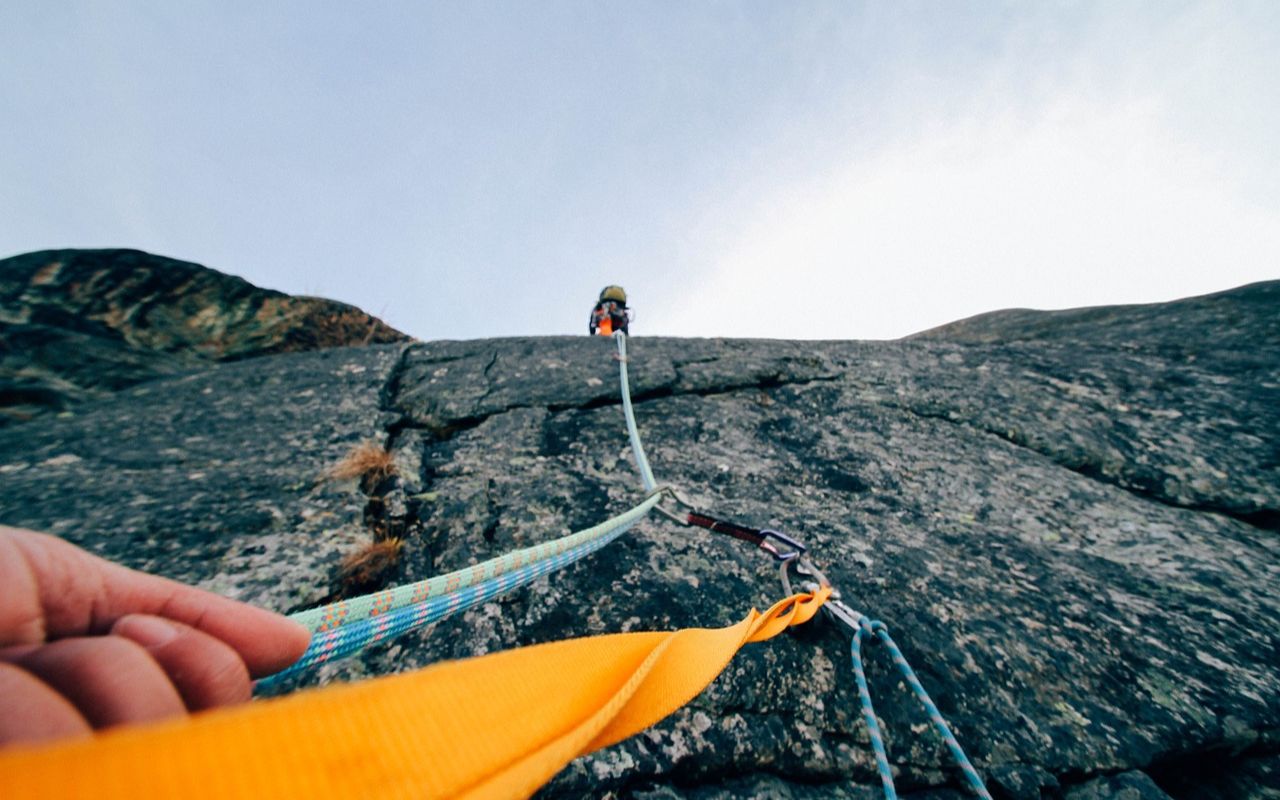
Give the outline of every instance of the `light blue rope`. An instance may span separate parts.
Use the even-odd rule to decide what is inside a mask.
[[[290,619],[304,625],[312,632],[323,631],[389,612],[396,609],[421,603],[431,598],[446,595],[552,556],[598,537],[610,535],[618,525],[644,516],[655,504],[646,500],[630,510],[594,526],[557,539],[507,553],[480,563],[420,581],[336,602],[290,615]]]
[[[354,654],[376,643],[443,619],[527,584],[539,577],[564,567],[602,548],[630,529],[640,517],[634,517],[606,536],[581,544],[562,553],[457,591],[314,634],[304,655],[287,669],[259,681],[260,688],[269,688],[283,680],[313,666]]]
[[[871,743],[886,800],[896,800],[896,792],[886,751],[864,671],[861,655],[861,630],[854,633],[851,643],[852,656],[856,682],[861,702],[862,713],[868,728]]]
[[[862,664],[860,639],[863,633],[877,636],[889,650],[893,661],[924,708],[964,775],[969,785],[977,795],[985,800],[992,799],[981,778],[969,760],[941,714],[881,621],[872,621],[861,615],[852,639],[851,654],[864,717],[868,726],[882,784],[887,800],[895,800],[896,796],[891,773]]]
[[[627,335],[621,331],[613,333],[617,343],[618,352],[621,395],[628,433],[634,455],[646,493],[652,492],[657,487],[640,438],[634,415],[630,394],[626,343]]]

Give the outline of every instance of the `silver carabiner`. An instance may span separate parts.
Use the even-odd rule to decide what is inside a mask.
[[[768,529],[760,529],[759,533],[763,538],[758,547],[772,555],[776,560],[784,563],[798,559],[806,552],[806,547],[797,541],[776,530]],[[768,539],[776,540],[791,550],[783,551]]]
[[[693,506],[679,494],[675,488],[667,483],[657,486],[646,495],[646,499],[655,495],[665,495],[678,504],[692,510]],[[691,527],[687,517],[682,517],[678,513],[670,511],[660,504],[654,506],[654,510],[674,522],[685,527]]]
[[[801,588],[806,591],[814,591],[820,588],[831,588],[831,594],[823,606],[824,612],[832,619],[848,628],[852,634],[860,629],[863,615],[842,601],[840,591],[834,587],[823,573],[804,555],[781,562],[780,576],[784,592],[788,595],[794,594],[789,574],[790,565],[795,564],[797,573],[815,579],[801,583]]]

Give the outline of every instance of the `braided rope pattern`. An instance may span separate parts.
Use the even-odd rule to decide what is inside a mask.
[[[880,730],[866,678],[861,657],[861,629],[854,634],[851,643],[851,650],[856,682],[861,703],[862,713],[867,726],[881,782],[886,800],[896,800],[896,792],[886,750]]]
[[[430,599],[451,594],[574,549],[584,544],[615,534],[621,525],[628,527],[649,511],[660,498],[651,498],[618,516],[592,527],[555,540],[508,553],[472,566],[411,584],[381,591],[293,614],[290,618],[304,625],[314,633],[329,632],[360,621],[382,616],[395,610],[420,604]]]
[[[627,351],[626,346],[626,334],[620,331],[614,334],[617,343],[618,353],[621,397],[630,442],[644,488],[647,493],[655,491],[656,484],[640,438],[634,415],[630,394]]]
[[[981,778],[969,760],[943,717],[890,635],[884,623],[878,620],[872,621],[863,616],[859,618],[859,625],[852,639],[851,652],[863,713],[868,725],[882,783],[887,800],[896,800],[896,795],[884,745],[881,738],[862,664],[860,640],[863,633],[878,637],[888,649],[893,661],[920,702],[975,793],[985,800],[993,800]]]
[[[635,509],[608,522],[616,523],[607,534],[576,544],[549,557],[463,589],[385,613],[315,633],[304,655],[290,667],[259,682],[261,688],[267,688],[305,669],[356,653],[376,643],[441,620],[529,583],[542,576],[566,566],[604,547],[630,529],[653,502],[648,501]],[[557,541],[565,542],[569,537]]]

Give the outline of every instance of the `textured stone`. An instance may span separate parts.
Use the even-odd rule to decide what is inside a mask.
[[[1095,778],[1081,785],[1068,789],[1064,794],[1064,800],[1170,800],[1169,795],[1163,791],[1146,775],[1138,771],[1129,771],[1117,775]]]
[[[1014,342],[1089,342],[1124,351],[1150,353],[1173,363],[1193,363],[1204,354],[1235,373],[1255,368],[1273,370],[1276,342],[1280,340],[1280,280],[1247,285],[1233,290],[1166,303],[1092,307],[1050,312],[1019,309],[996,311],[948,324],[908,338],[916,340],[936,340],[972,344],[1006,344]]]
[[[51,411],[65,411],[82,402],[158,376],[171,375],[212,362],[351,345],[405,341],[407,337],[352,306],[318,298],[295,297],[256,287],[241,279],[199,265],[132,250],[59,250],[34,252],[0,260],[0,425]]]
[[[945,340],[852,343],[632,338],[630,368],[639,424],[658,480],[676,485],[700,509],[745,523],[778,528],[803,540],[850,604],[885,622],[998,798],[1036,798],[1083,790],[1093,779],[1141,770],[1180,800],[1209,784],[1183,767],[1202,756],[1241,779],[1238,796],[1265,797],[1268,759],[1280,751],[1280,457],[1280,345],[1275,332],[1274,283],[1213,297],[1210,306],[1231,315],[1222,337],[1189,300],[1090,329],[1002,344]],[[336,560],[359,545],[368,501],[358,487],[316,480],[354,442],[377,436],[394,453],[400,472],[386,502],[407,537],[395,581],[415,580],[585,527],[634,504],[642,495],[622,423],[612,342],[586,337],[439,342],[256,359],[144,384],[107,401],[87,403],[74,419],[42,419],[0,432],[0,520],[58,533],[115,558],[286,611],[328,595]],[[695,701],[637,737],[573,762],[543,790],[542,797],[871,797],[879,787],[849,663],[847,631],[819,621],[765,644],[748,646]],[[773,561],[742,543],[654,517],[598,555],[515,593],[302,678],[295,685],[347,680],[538,642],[605,632],[728,624],[782,594]],[[870,646],[867,669],[900,790],[907,797],[964,797],[960,776],[882,648]],[[1195,330],[1195,358],[1161,337],[1187,341]],[[1238,352],[1240,330],[1255,332],[1247,359]]]
[[[1235,750],[1190,754],[1181,758],[1166,759],[1158,777],[1163,789],[1174,797],[1201,800],[1280,800],[1280,755],[1243,756]]]
[[[384,418],[378,399],[402,346],[339,349],[237,362],[209,371],[125,389],[114,397],[87,405],[72,418],[40,420],[0,430],[0,522],[54,533],[111,559],[281,610],[312,604],[330,593],[330,574],[339,556],[369,538],[360,517],[364,502],[351,481],[344,485],[323,479],[326,470],[358,442],[382,437]]]

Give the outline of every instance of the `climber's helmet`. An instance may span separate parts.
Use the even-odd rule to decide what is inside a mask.
[[[626,294],[623,288],[615,285],[611,285],[604,288],[600,293],[599,302],[613,301],[618,303],[625,308],[626,304]]]

